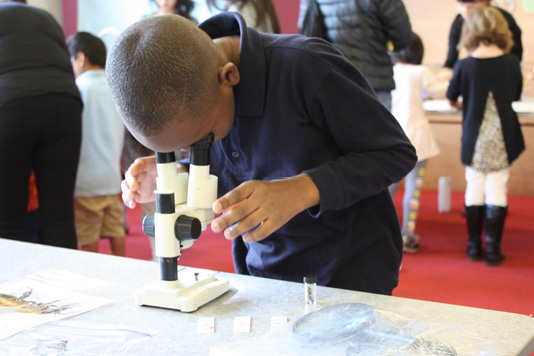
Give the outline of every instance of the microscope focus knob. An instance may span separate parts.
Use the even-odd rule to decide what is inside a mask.
[[[150,214],[145,216],[142,222],[142,229],[145,235],[149,237],[155,237],[155,224],[154,219],[155,221],[155,216],[154,214]]]
[[[180,215],[176,221],[175,226],[175,235],[178,240],[183,241],[196,240],[200,236],[202,227],[199,219],[185,215]]]

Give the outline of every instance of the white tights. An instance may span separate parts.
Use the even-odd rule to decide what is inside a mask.
[[[479,172],[466,165],[465,176],[467,183],[465,195],[465,206],[471,206],[492,205],[506,207],[507,205],[507,184],[509,177],[509,167],[496,172],[486,173]]]

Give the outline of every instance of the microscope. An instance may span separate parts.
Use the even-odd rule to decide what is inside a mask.
[[[155,238],[155,253],[158,258],[160,270],[160,279],[138,290],[135,297],[136,304],[179,310],[185,312],[191,312],[226,292],[229,288],[228,281],[215,279],[214,272],[184,268],[178,271],[178,260],[181,254],[181,250],[190,247],[215,216],[211,207],[217,196],[218,177],[209,174],[210,150],[214,136],[210,134],[191,146],[189,173],[177,173],[174,151],[167,153],[156,152],[157,171],[156,186],[156,213],[145,217],[143,221],[143,231],[147,236]]]

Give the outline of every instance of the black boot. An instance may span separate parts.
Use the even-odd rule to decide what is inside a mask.
[[[465,213],[467,225],[467,230],[469,238],[468,243],[468,247],[466,253],[468,258],[473,261],[482,259],[482,238],[481,240],[484,215],[484,206],[465,206]]]
[[[507,207],[491,205],[486,205],[486,265],[491,266],[497,266],[504,260],[504,256],[501,252],[500,248],[505,221],[507,214]]]

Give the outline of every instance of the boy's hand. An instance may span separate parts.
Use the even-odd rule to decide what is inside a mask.
[[[217,232],[224,231],[224,236],[228,239],[234,239],[242,234],[244,242],[254,242],[263,240],[296,215],[306,209],[319,204],[320,200],[319,191],[309,176],[302,174],[295,177],[267,182],[263,181],[250,181],[243,183],[214,202],[213,207],[214,214],[222,214],[211,222],[212,231]]]
[[[133,209],[139,203],[147,203],[155,200],[156,179],[157,173],[155,156],[137,158],[125,174],[125,179],[121,182],[122,198],[125,205]],[[187,169],[181,164],[177,163],[177,173],[187,172]]]
[[[156,160],[155,156],[150,156],[148,157],[142,157],[135,160],[125,174],[125,178],[121,183],[122,197],[124,204],[128,207],[133,209],[139,203],[144,203],[152,201],[155,199],[154,191],[156,187],[156,178],[157,174],[156,165]]]

